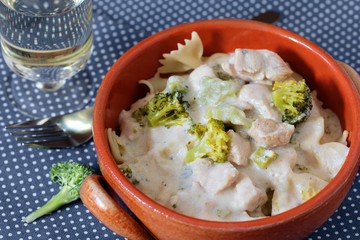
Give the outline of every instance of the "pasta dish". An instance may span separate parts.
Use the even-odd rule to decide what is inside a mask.
[[[202,219],[218,221],[245,221],[275,215],[302,204],[320,192],[338,172],[345,160],[349,150],[346,140],[348,132],[342,130],[338,117],[329,109],[324,109],[315,92],[310,90],[305,79],[294,71],[277,53],[264,49],[236,49],[231,53],[216,53],[208,57],[203,57],[203,45],[197,33],[193,32],[190,39],[185,40],[185,44],[179,44],[177,49],[166,54],[160,61],[161,65],[153,78],[139,81],[139,83],[148,85],[149,91],[145,97],[138,100],[128,109],[122,111],[119,117],[120,133],[108,128],[108,138],[111,151],[120,169],[131,182],[146,195],[161,204],[173,210],[186,215]]]

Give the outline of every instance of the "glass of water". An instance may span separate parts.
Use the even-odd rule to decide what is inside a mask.
[[[62,112],[78,108],[86,102],[91,91],[91,83],[90,74],[84,73],[73,81],[69,79],[84,68],[91,54],[93,38],[92,29],[92,4],[90,0],[0,0],[0,28],[2,56],[6,63],[15,74],[10,74],[6,87],[10,88],[7,93],[11,102],[23,111],[31,115],[41,115],[49,110],[54,112],[58,110]],[[31,85],[28,80],[35,81]]]

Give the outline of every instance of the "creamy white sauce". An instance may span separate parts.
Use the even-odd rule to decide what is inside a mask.
[[[132,112],[145,104],[154,94],[149,94],[144,100],[140,100],[127,111],[123,111],[120,117],[121,135],[117,136],[109,130],[109,136],[116,140],[118,148],[113,143],[112,152],[118,151],[117,161],[126,174],[126,169],[131,169],[131,175],[127,176],[139,189],[151,198],[163,205],[178,212],[197,218],[220,221],[242,221],[265,217],[263,207],[269,196],[265,193],[271,189],[273,193],[271,204],[271,214],[274,215],[297,206],[312,197],[324,187],[337,173],[345,160],[348,150],[342,139],[343,134],[338,118],[331,110],[323,109],[314,92],[312,96],[313,108],[308,119],[304,122],[297,125],[290,142],[283,146],[269,147],[279,155],[265,170],[249,159],[243,167],[228,161],[224,163],[214,163],[207,159],[198,159],[191,163],[183,163],[190,143],[196,141],[196,135],[189,134],[188,130],[193,122],[205,124],[208,120],[206,116],[206,110],[211,106],[199,106],[193,98],[198,95],[200,81],[204,77],[216,77],[215,64],[222,64],[230,68],[235,54],[217,54],[211,57],[189,75],[184,75],[185,83],[189,89],[184,99],[191,104],[189,111],[192,122],[185,123],[181,126],[166,127],[162,126],[153,128],[146,124],[142,126],[131,117]],[[258,118],[272,119],[281,123],[281,114],[271,103],[269,96],[271,89],[268,80],[251,82],[244,86],[245,81],[238,79],[240,88],[238,92],[220,101],[244,110],[248,118],[254,120]],[[243,137],[243,141],[250,141],[250,153],[243,153],[248,155],[260,145],[246,134],[248,130],[241,126],[234,126],[234,130]],[[294,75],[290,75],[286,79],[299,78]]]

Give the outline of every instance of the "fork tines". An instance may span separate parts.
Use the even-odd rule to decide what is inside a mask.
[[[13,130],[12,135],[18,138],[15,140],[21,141],[25,145],[31,147],[44,148],[48,149],[49,148],[56,149],[60,148],[77,147],[89,141],[92,137],[92,127],[93,107],[87,108],[70,113],[59,115],[52,117],[46,117],[8,125],[5,128]],[[22,130],[14,130],[16,128]]]
[[[11,133],[12,136],[17,136],[16,140],[21,141],[24,145],[32,147],[40,147],[51,148],[54,144],[57,145],[61,144],[62,142],[67,143],[68,139],[68,135],[60,128],[56,125],[40,126],[26,126],[10,125],[5,128],[22,128],[27,130],[16,131]]]

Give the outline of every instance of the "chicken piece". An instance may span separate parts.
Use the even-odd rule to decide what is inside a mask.
[[[235,208],[238,209],[249,211],[253,211],[254,210],[258,207],[264,204],[267,200],[267,196],[265,191],[255,186],[252,181],[246,174],[240,172],[239,176],[239,180],[236,185],[234,191],[234,198],[235,200],[233,204],[236,204]]]
[[[228,62],[223,62],[221,65],[221,66],[224,71],[225,72],[230,75],[233,76],[237,76],[237,73],[234,67],[234,64],[230,63],[230,61]],[[233,57],[232,59],[234,59]]]
[[[236,49],[235,52],[234,65],[234,69],[238,77],[244,80],[251,81],[261,81],[265,80],[276,81],[281,81],[290,76],[293,72],[290,68],[287,63],[283,61],[281,57],[277,54],[271,51],[267,50],[238,49]]]
[[[239,96],[239,101],[243,101],[248,103],[252,105],[263,118],[274,119],[272,120],[280,121],[281,119],[281,115],[279,111],[271,106],[271,100],[270,102],[271,92],[271,88],[268,86],[264,84],[254,83],[256,84],[248,84],[243,86],[240,91]]]
[[[292,135],[295,129],[293,125],[285,123],[278,122],[271,119],[257,119],[252,125],[248,132],[249,136],[253,138],[256,142],[258,144],[264,147],[273,147],[285,145],[289,142]]]
[[[237,178],[239,174],[237,170],[232,164],[228,162],[222,163],[212,163],[209,159],[199,158],[194,161],[191,164],[194,176],[196,177],[200,184],[205,190],[207,192],[214,195],[230,186]]]
[[[239,134],[233,131],[234,130],[230,130],[226,133],[231,139],[229,142],[229,146],[228,161],[232,162],[238,165],[239,166],[245,167],[248,163],[248,157],[250,156],[251,152],[251,145],[249,140],[244,138]]]

